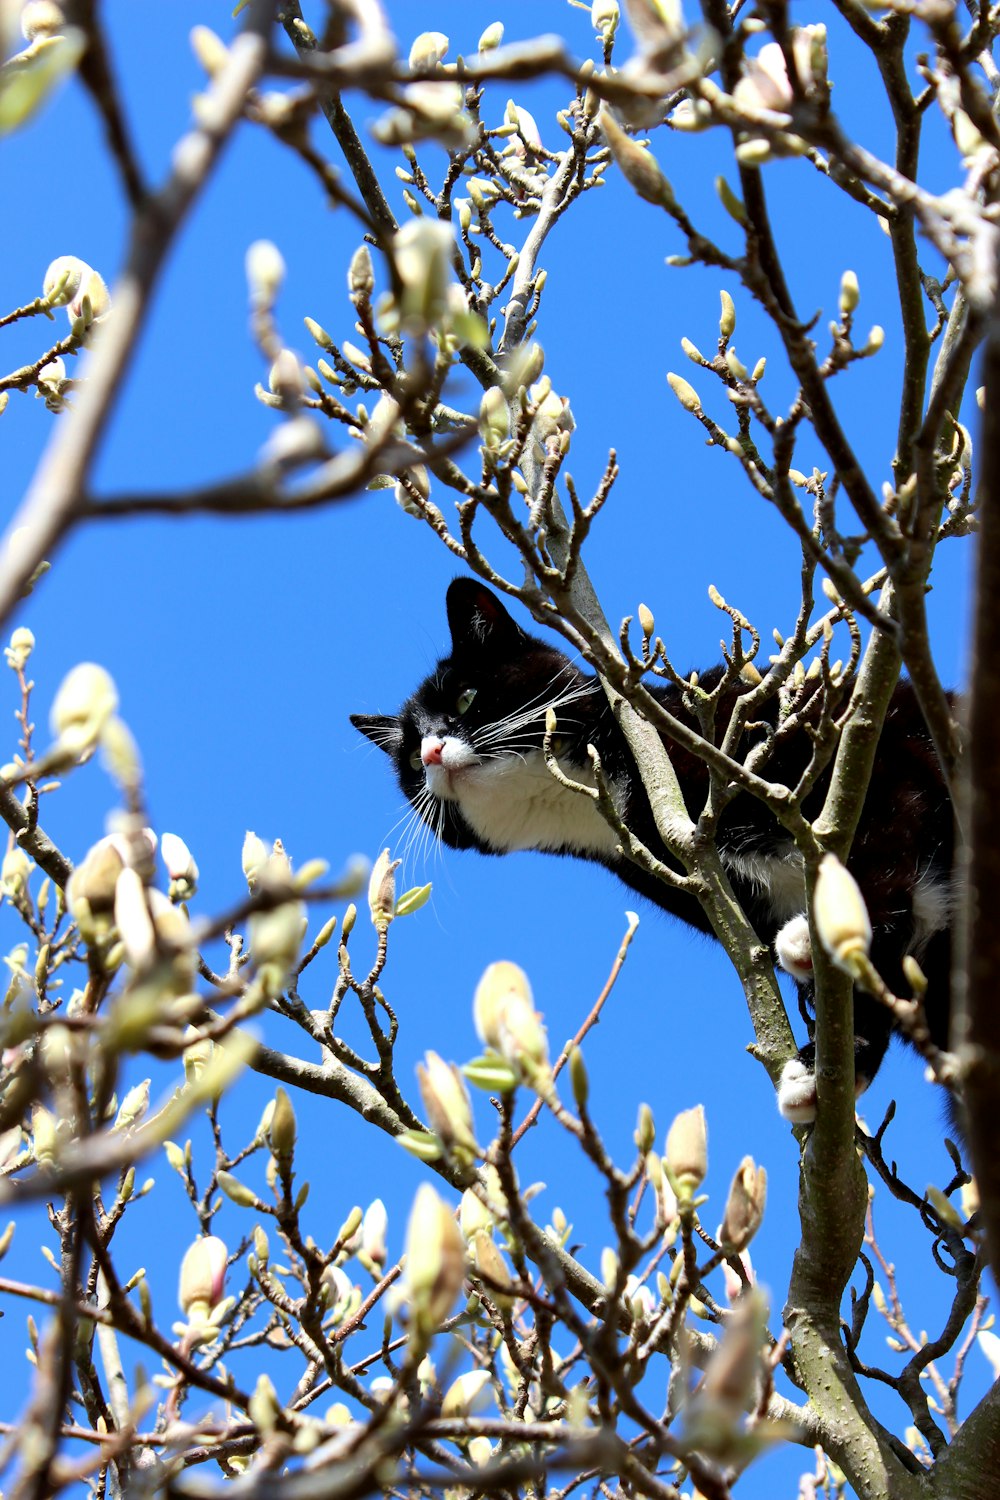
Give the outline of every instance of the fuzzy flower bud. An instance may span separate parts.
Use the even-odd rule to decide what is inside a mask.
[[[814,897],[814,920],[817,934],[824,948],[836,966],[854,976],[868,956],[872,934],[870,920],[861,891],[853,877],[834,854],[828,853],[822,857],[817,876]]]
[[[438,31],[427,31],[418,35],[411,46],[408,61],[411,70],[434,69],[447,55],[450,43],[448,36]]]
[[[680,1193],[693,1194],[702,1182],[707,1172],[707,1129],[702,1104],[679,1114],[674,1120],[668,1133],[665,1150],[666,1165]]]
[[[603,106],[599,118],[599,124],[612,156],[625,178],[642,199],[658,206],[671,206],[675,201],[672,187],[649,150],[636,142],[617,122],[608,107]]]
[[[494,50],[501,45],[504,34],[504,25],[500,22],[493,22],[480,35],[477,45],[477,49],[480,53]]]
[[[113,679],[104,668],[94,663],[84,662],[75,667],[66,675],[57,691],[51,712],[51,726],[63,749],[72,754],[80,754],[95,744],[103,728],[118,707],[118,695]]]
[[[499,961],[490,965],[484,973],[476,989],[473,1003],[474,1022],[477,1033],[484,1044],[499,1051],[501,1021],[504,1009],[512,996],[523,998],[530,1006],[532,1002],[532,993],[527,976],[520,967],[510,961]]]
[[[378,932],[384,932],[394,918],[396,894],[395,885],[395,872],[401,863],[398,859],[394,861],[390,860],[388,849],[384,849],[372,867],[368,890],[368,900],[372,922]]]
[[[474,1135],[470,1099],[463,1079],[456,1066],[446,1063],[435,1051],[427,1051],[424,1064],[418,1064],[416,1069],[420,1091],[430,1126],[448,1150],[455,1150],[474,1157],[479,1151]]]
[[[484,444],[489,449],[496,449],[510,435],[510,417],[506,399],[500,387],[492,386],[485,391],[480,404],[479,425]]]
[[[745,1249],[761,1225],[766,1201],[766,1170],[762,1167],[756,1167],[750,1156],[745,1156],[737,1170],[731,1185],[720,1235],[721,1242],[737,1253]]]
[[[392,242],[392,254],[402,287],[400,310],[400,325],[405,332],[422,334],[445,316],[447,309],[447,294],[451,279],[451,256],[455,241],[453,227],[447,222],[422,216],[409,220],[395,235]]]
[[[591,9],[591,23],[598,35],[606,42],[613,38],[617,30],[620,20],[620,9],[617,0],[594,0]]]
[[[292,1160],[297,1134],[297,1123],[294,1108],[286,1091],[279,1086],[275,1091],[274,1107],[271,1113],[268,1128],[269,1143],[273,1155],[280,1163],[288,1163]]]
[[[699,413],[702,409],[701,401],[693,387],[682,377],[672,372],[667,375],[668,384],[681,405],[688,411],[692,413]]]
[[[51,262],[43,279],[43,295],[49,298],[52,306],[65,306],[71,325],[82,319],[86,326],[103,320],[110,310],[110,295],[103,279],[88,263],[74,256],[60,256]]]
[[[257,881],[263,872],[268,862],[268,852],[266,844],[253,831],[248,831],[245,836],[242,851],[242,869],[251,891],[255,886]]]
[[[348,272],[348,288],[352,299],[367,300],[374,289],[375,279],[371,254],[367,245],[362,244],[353,255]]]
[[[183,839],[172,833],[164,833],[160,843],[160,852],[170,880],[170,895],[172,899],[187,900],[195,893],[199,876],[198,866]]]
[[[4,855],[0,872],[0,891],[11,900],[15,899],[25,888],[30,872],[33,867],[32,862],[25,850],[17,844]]]
[[[839,309],[842,317],[846,317],[856,309],[860,300],[860,293],[858,279],[855,272],[848,270],[842,274],[839,301]]]
[[[185,1254],[181,1266],[178,1295],[179,1305],[186,1318],[193,1323],[204,1323],[213,1309],[223,1298],[228,1256],[226,1244],[217,1236],[204,1236],[194,1241]]]
[[[24,627],[19,627],[12,632],[9,646],[5,650],[5,655],[8,665],[14,670],[21,670],[26,664],[34,648],[35,638],[32,632]]]
[[[276,245],[267,240],[257,240],[248,247],[245,258],[245,270],[252,303],[255,307],[271,308],[285,279],[286,268],[284,260]]]
[[[386,1238],[388,1226],[388,1217],[384,1202],[377,1197],[369,1206],[363,1216],[361,1228],[361,1250],[374,1267],[382,1268],[387,1258],[387,1249]]]
[[[425,1345],[450,1312],[460,1291],[465,1274],[464,1242],[458,1225],[451,1211],[430,1185],[425,1183],[418,1188],[407,1227],[406,1243],[405,1282],[411,1306],[413,1338],[418,1345]]]
[[[467,1417],[484,1408],[488,1403],[488,1389],[492,1380],[491,1371],[484,1369],[476,1369],[464,1373],[455,1380],[444,1395],[441,1410],[441,1417],[447,1419]]]

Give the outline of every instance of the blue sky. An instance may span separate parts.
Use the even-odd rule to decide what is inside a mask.
[[[195,911],[208,913],[240,898],[243,832],[282,838],[295,860],[372,855],[398,835],[399,798],[384,758],[350,728],[348,713],[394,710],[447,646],[443,593],[456,564],[435,539],[379,491],[306,516],[233,522],[146,520],[91,526],[73,535],[17,618],[37,634],[35,719],[43,727],[60,678],[77,660],[96,659],[111,671],[143,755],[153,824],[187,839],[203,871]],[[682,335],[709,352],[716,338],[721,274],[664,265],[682,246],[667,217],[635,199],[614,174],[557,227],[541,258],[550,275],[537,331],[555,389],[570,398],[577,425],[568,468],[587,496],[614,446],[622,476],[593,533],[585,559],[612,620],[648,603],[678,667],[706,667],[718,658],[721,619],[706,595],[711,583],[768,633],[793,621],[799,572],[792,537],[669,394],[667,369],[695,378],[679,347]],[[262,132],[243,127],[170,259],[132,375],[102,446],[95,479],[98,495],[196,484],[244,469],[277,420],[252,394],[266,372],[248,334],[243,255],[253,239],[273,238],[289,266],[277,313],[286,342],[312,362],[306,315],[340,338],[352,336],[344,269],[361,236],[345,214],[328,210],[306,172]],[[628,1159],[639,1101],[652,1105],[661,1141],[675,1112],[703,1101],[710,1124],[709,1224],[720,1217],[730,1176],[745,1151],[769,1168],[771,1203],[753,1258],[779,1307],[796,1237],[797,1146],[777,1114],[766,1074],[744,1051],[753,1038],[738,983],[720,949],[644,906],[639,931],[601,1026],[586,1045],[594,1115],[622,1160]],[[471,992],[486,962],[511,957],[529,972],[555,1048],[578,1027],[605,979],[635,899],[598,868],[530,854],[494,860],[445,850],[407,872],[407,883],[435,882],[432,904],[394,927],[385,990],[401,1018],[400,1075],[406,1085],[424,1047],[461,1061],[475,1053]],[[801,162],[779,162],[766,172],[787,269],[803,316],[834,317],[841,273],[850,266],[861,278],[860,326],[885,325],[884,352],[837,380],[846,427],[875,485],[890,476],[901,351],[888,242],[874,220]],[[72,83],[39,119],[3,144],[2,182],[19,229],[0,240],[1,312],[32,299],[55,255],[80,255],[113,281],[123,258],[124,208],[88,99]],[[202,79],[187,38],[196,22],[229,32],[226,10],[180,0],[156,8],[109,0],[105,13],[127,110],[150,180],[160,182]],[[420,1169],[388,1141],[323,1100],[299,1100],[301,1173],[310,1177],[317,1240],[378,1193],[390,1206],[390,1253],[397,1252]],[[488,21],[505,19],[510,39],[559,30],[578,55],[595,54],[587,13],[550,0],[531,5],[398,0],[387,7],[404,53],[417,30],[439,28],[467,53]],[[895,1048],[866,1105],[874,1123],[892,1096],[904,1102],[893,1151],[916,1188],[949,1176],[940,1141],[940,1105],[922,1083],[917,1061]],[[176,1265],[196,1226],[163,1159],[149,1164],[160,1190],[126,1219],[123,1263],[147,1264],[162,1322],[170,1323]],[[538,1212],[564,1208],[594,1269],[605,1237],[593,1180],[555,1129],[543,1128],[523,1142],[522,1179],[547,1183]],[[724,139],[660,137],[661,165],[704,228],[738,249],[712,181],[727,165]],[[43,805],[42,823],[75,860],[102,834],[116,793],[94,764]],[[950,684],[963,680],[969,550],[953,543],[943,550],[930,606],[941,673]],[[0,501],[12,513],[54,424],[42,403],[15,394],[1,420]],[[889,150],[874,70],[834,28],[830,44],[836,108],[874,151]],[[935,1329],[943,1295],[925,1242],[879,1198],[889,1251],[922,1311],[914,1322]],[[747,365],[768,354],[767,394],[779,410],[792,394],[787,371],[763,318],[731,282],[740,315],[734,345]],[[808,1450],[763,1461],[740,1485],[746,1500],[771,1494],[811,1464]],[[554,147],[564,88],[536,84],[516,91]],[[230,1118],[251,1129],[272,1089],[248,1075],[229,1104]],[[932,128],[927,179],[935,190],[959,179],[954,148]],[[39,352],[37,325],[0,331],[4,370]],[[26,1222],[19,1231],[9,1274],[47,1277]],[[23,1308],[10,1307],[0,1329],[0,1347],[20,1359]],[[306,1003],[326,1005],[333,969],[318,963]],[[392,203],[405,212],[390,153],[379,154]],[[477,404],[470,377],[455,376],[451,399]],[[267,1039],[296,1048],[297,1034],[273,1021]],[[226,1209],[218,1231],[235,1243],[239,1218]],[[698,386],[721,420],[727,410],[702,377]],[[507,91],[492,94],[486,115],[499,122]],[[421,156],[433,181],[443,157],[431,147]],[[335,158],[336,146],[318,123],[313,139]],[[366,127],[379,109],[361,100],[356,117]],[[4,912],[5,950],[21,935]],[[813,8],[794,5],[795,20],[816,20]],[[13,714],[14,677],[0,687]]]

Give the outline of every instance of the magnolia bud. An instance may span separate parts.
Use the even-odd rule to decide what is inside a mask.
[[[643,199],[659,206],[672,206],[675,200],[672,188],[653,156],[645,147],[641,146],[618,124],[606,104],[600,111],[599,124],[612,156],[628,182]]]
[[[762,1167],[756,1167],[751,1157],[746,1155],[742,1160],[731,1185],[720,1235],[721,1243],[738,1253],[743,1250],[754,1236],[762,1221],[766,1200],[766,1170]]]
[[[383,1267],[387,1258],[386,1237],[388,1225],[388,1216],[384,1204],[380,1198],[375,1198],[364,1213],[361,1229],[361,1249],[370,1261],[377,1267]]]
[[[49,299],[52,306],[65,306],[72,326],[82,318],[86,326],[104,319],[110,310],[110,297],[107,286],[101,277],[89,264],[74,256],[62,256],[51,262],[43,279],[43,295]]]
[[[248,831],[245,836],[242,851],[242,868],[251,891],[268,863],[268,851],[264,842],[253,831]]]
[[[269,240],[257,240],[248,247],[245,259],[245,269],[252,302],[255,306],[267,308],[272,306],[284,280],[286,269],[284,259],[276,246]]]
[[[24,889],[33,866],[31,859],[20,845],[16,845],[4,855],[0,871],[0,888],[3,894],[12,900],[21,894]]]
[[[84,662],[75,667],[66,675],[57,691],[51,712],[51,725],[62,746],[73,753],[81,753],[95,743],[103,727],[118,707],[118,695],[113,679],[104,668],[94,663]]]
[[[228,1255],[226,1244],[217,1236],[204,1236],[194,1241],[185,1254],[181,1266],[178,1295],[179,1306],[190,1322],[199,1323],[206,1321],[211,1311],[223,1298]]]
[[[268,1131],[269,1143],[273,1154],[280,1163],[288,1163],[292,1160],[297,1134],[297,1124],[294,1108],[286,1091],[279,1086],[275,1091],[274,1107],[270,1117]]]
[[[363,243],[354,253],[348,271],[348,287],[352,299],[368,299],[374,289],[375,281],[372,259],[368,246]],[[329,342],[327,338],[318,341],[325,344]]]
[[[418,35],[411,46],[408,61],[410,68],[414,70],[435,68],[447,54],[450,44],[448,36],[439,31],[427,31]]]
[[[510,435],[510,417],[506,399],[501,388],[493,386],[485,391],[480,404],[479,419],[479,426],[486,448],[494,448],[498,446]]]
[[[825,950],[836,965],[850,974],[857,975],[859,960],[866,959],[870,948],[872,933],[869,917],[861,891],[853,877],[834,854],[828,853],[822,857],[817,875],[814,896],[814,921],[817,934]]]
[[[682,377],[672,372],[667,374],[668,384],[681,405],[689,412],[696,413],[702,410],[700,399],[692,386]]]
[[[411,1307],[414,1340],[419,1345],[425,1345],[451,1310],[460,1291],[465,1274],[464,1241],[454,1216],[432,1187],[425,1183],[418,1188],[408,1223],[406,1241],[405,1280]]]
[[[395,872],[401,863],[398,859],[394,861],[390,860],[388,849],[384,849],[372,867],[368,890],[368,900],[372,922],[378,932],[384,932],[395,916]]]
[[[527,976],[517,965],[507,961],[499,961],[489,965],[476,988],[473,1005],[473,1014],[476,1031],[483,1043],[496,1049],[500,1050],[500,1030],[503,1011],[511,995],[518,995],[531,1004],[532,994]]]
[[[729,292],[723,289],[720,293],[721,310],[719,326],[720,336],[723,340],[728,340],[735,330],[736,322],[736,313],[734,301]]]
[[[504,25],[500,22],[493,22],[480,35],[477,46],[479,53],[494,50],[501,45],[504,34]]]
[[[13,630],[9,645],[6,649],[5,654],[9,665],[16,671],[24,668],[35,646],[35,638],[32,632],[23,626]]]
[[[170,897],[185,900],[195,893],[199,874],[199,869],[184,840],[174,833],[163,833],[160,845],[160,852],[171,883]]]
[[[666,1164],[678,1190],[689,1195],[696,1191],[707,1173],[707,1131],[703,1106],[699,1105],[678,1115],[674,1120],[668,1133],[665,1150]]]
[[[614,36],[620,21],[620,11],[617,0],[594,0],[591,9],[591,23],[598,35],[607,43]]]
[[[436,1052],[428,1051],[425,1055],[425,1062],[416,1068],[421,1095],[431,1128],[448,1149],[457,1148],[462,1152],[476,1156],[479,1150],[474,1135],[470,1099],[460,1072],[454,1065],[446,1063]]]
[[[441,1409],[441,1417],[445,1419],[466,1417],[480,1410],[488,1404],[488,1389],[492,1380],[491,1371],[484,1369],[476,1369],[464,1373],[453,1382],[443,1398]]]
[[[839,309],[842,317],[846,317],[856,309],[860,300],[860,293],[858,279],[855,272],[848,270],[842,274],[839,301]]]

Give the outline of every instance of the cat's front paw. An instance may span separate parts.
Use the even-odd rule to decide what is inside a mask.
[[[815,1046],[811,1041],[793,1058],[789,1059],[783,1068],[777,1091],[778,1110],[784,1118],[795,1124],[808,1124],[814,1122],[816,1105]],[[855,1099],[859,1098],[869,1086],[875,1069],[870,1066],[871,1047],[864,1038],[855,1037]]]
[[[814,1122],[816,1102],[816,1081],[812,1061],[806,1061],[800,1055],[788,1060],[783,1069],[777,1092],[778,1110],[784,1118],[795,1124],[806,1124]]]
[[[784,924],[775,937],[774,946],[779,966],[801,984],[812,981],[813,966],[808,919],[804,913],[799,913]]]

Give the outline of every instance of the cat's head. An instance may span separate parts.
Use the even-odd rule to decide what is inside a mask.
[[[586,746],[595,700],[604,703],[599,688],[557,649],[523,631],[494,593],[472,578],[458,578],[448,587],[446,602],[452,649],[395,715],[351,715],[352,723],[392,758],[402,790],[421,817],[447,845],[500,852],[518,848],[567,847],[566,839],[550,830],[552,803],[560,789],[545,765],[541,751],[547,707],[555,707],[559,719],[560,754],[571,765],[586,766]]]

